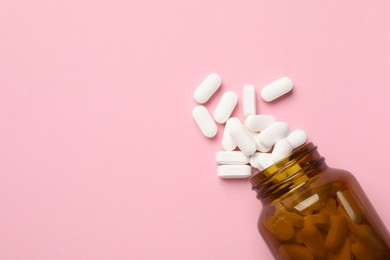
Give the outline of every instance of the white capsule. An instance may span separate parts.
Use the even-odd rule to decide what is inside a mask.
[[[292,80],[287,77],[283,77],[269,84],[262,88],[261,92],[261,96],[263,100],[268,102],[272,101],[277,98],[291,91],[293,87],[293,83]]]
[[[196,106],[193,110],[193,117],[199,128],[205,137],[210,138],[214,137],[217,133],[217,127],[211,116],[208,111],[204,106]]]
[[[306,142],[307,138],[307,137],[306,133],[302,130],[295,130],[290,133],[287,138],[292,145],[294,149],[302,145]]]
[[[257,145],[257,150],[261,152],[265,153],[269,152],[272,148],[272,146],[267,146],[265,145],[260,142],[259,141],[259,140],[257,135],[255,140]]]
[[[221,124],[225,123],[229,118],[235,108],[238,101],[238,99],[237,94],[231,91],[226,91],[228,92],[225,92],[217,106],[214,112],[214,117],[215,121]]]
[[[216,153],[216,162],[220,164],[237,165],[244,165],[248,163],[249,163],[249,157],[243,154],[242,152],[238,151],[220,151]]]
[[[253,85],[244,85],[243,90],[243,113],[245,117],[256,114],[256,95],[255,86]]]
[[[247,133],[251,136],[252,140],[255,142],[256,146],[256,150],[263,152],[267,152],[271,150],[272,146],[270,147],[264,145],[259,142],[258,141],[258,133],[256,132],[251,131],[247,129]]]
[[[238,125],[241,124],[240,120],[237,118],[233,117],[228,119],[225,125],[224,131],[222,139],[222,148],[225,150],[230,151],[234,150],[237,146],[234,142],[230,135],[230,130],[232,126],[238,124]]]
[[[221,178],[247,178],[251,176],[251,167],[248,165],[222,165],[218,166],[218,176]]]
[[[276,142],[273,150],[271,156],[273,162],[277,162],[282,159],[284,158],[292,152],[293,148],[292,144],[289,142],[287,138],[284,138]]]
[[[258,138],[258,142],[259,142],[264,145],[269,147],[274,145],[277,141],[283,138],[287,137],[289,131],[289,127],[287,123],[278,121],[268,127],[259,133]]]
[[[263,157],[262,155],[260,162],[261,166],[262,167],[258,169],[260,170],[263,170],[269,167],[275,163],[272,160],[271,154],[267,153],[265,153]]]
[[[260,170],[261,171],[267,168],[273,164],[272,158],[270,153],[261,153],[257,152],[250,157],[250,165],[254,168],[256,168]]]
[[[252,167],[255,168],[259,168],[261,166],[259,160],[259,158],[261,154],[260,152],[255,152],[254,154],[250,156],[249,162]]]
[[[249,130],[254,131],[261,131],[263,130],[272,124],[276,122],[276,117],[271,115],[250,115],[246,118],[245,123],[245,125]]]
[[[256,152],[257,146],[255,141],[252,137],[248,131],[242,124],[237,124],[239,125],[233,125],[229,132],[231,137],[234,142],[240,149],[245,155],[249,156]]]
[[[194,93],[194,98],[198,103],[202,104],[208,101],[210,98],[216,91],[221,85],[221,79],[219,75],[214,73],[212,73],[207,76],[197,88]]]

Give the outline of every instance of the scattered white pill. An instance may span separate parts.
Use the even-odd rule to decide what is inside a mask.
[[[254,132],[249,130],[248,128],[247,131],[247,132],[251,137],[256,144],[256,150],[263,152],[267,152],[271,150],[272,148],[272,146],[266,146],[259,142],[258,141],[258,132]]]
[[[306,133],[302,130],[294,130],[289,134],[287,138],[292,145],[294,149],[302,145],[306,142],[307,138],[307,137]]]
[[[250,166],[248,165],[222,165],[218,166],[218,176],[221,178],[247,178],[251,176],[251,172],[252,170]]]
[[[225,150],[230,151],[234,150],[237,146],[234,142],[230,135],[230,130],[233,125],[237,125],[241,124],[240,120],[237,118],[233,117],[228,119],[225,125],[224,131],[222,139],[222,148]]]
[[[258,138],[258,142],[259,142],[264,145],[269,147],[274,145],[277,141],[283,138],[287,137],[289,131],[289,127],[287,123],[278,121],[268,127],[259,133]]]
[[[238,101],[238,98],[236,93],[232,91],[229,91],[225,92],[217,106],[214,112],[214,117],[215,121],[221,124],[225,123],[229,118],[236,106]]]
[[[249,130],[254,131],[261,131],[268,127],[274,123],[276,122],[276,117],[271,115],[249,115],[245,120],[245,125]]]
[[[245,128],[247,133],[251,136],[252,140],[256,143],[257,135],[258,137],[258,132],[250,131],[249,129]]]
[[[251,176],[251,166],[262,171],[289,155],[295,148],[304,144],[307,139],[306,133],[301,130],[295,130],[289,134],[289,125],[285,122],[276,121],[275,116],[269,115],[256,115],[256,94],[255,85],[244,85],[243,92],[243,113],[246,118],[244,126],[237,117],[229,118],[237,105],[238,101],[238,97],[236,93],[232,91],[228,91],[223,94],[216,108],[212,117],[206,107],[199,105],[193,109],[193,116],[196,123],[204,136],[211,138],[215,136],[218,130],[215,121],[221,124],[226,123],[222,139],[222,146],[225,151],[220,151],[216,153],[216,162],[221,165],[218,168],[218,176],[222,178],[247,178]],[[208,101],[218,89],[221,85],[221,77],[217,74],[211,72],[203,81],[194,92],[194,98],[198,103],[202,104]],[[293,87],[293,81],[286,77],[282,77],[264,87],[261,91],[261,97],[268,102],[272,101],[291,91]],[[238,147],[242,151],[233,151]]]
[[[245,117],[256,114],[256,95],[255,86],[253,85],[244,85],[243,90],[243,113]]]
[[[250,164],[253,168],[257,168],[261,167],[259,160],[260,155],[261,153],[259,152],[258,152],[254,153],[254,154],[250,156],[249,162]]]
[[[255,140],[257,145],[257,150],[264,153],[269,152],[272,148],[272,146],[267,146],[260,142],[259,141],[258,137],[257,135]]]
[[[240,149],[245,155],[249,156],[256,152],[257,148],[256,142],[255,141],[252,137],[247,129],[241,124],[237,124],[232,126],[229,132],[231,137],[234,142]]]
[[[289,142],[287,138],[284,138],[278,141],[277,141],[272,152],[271,157],[273,162],[277,162],[282,159],[284,158],[292,152],[293,148],[292,144]]]
[[[216,162],[220,164],[237,165],[241,165],[241,164],[245,165],[245,164],[249,163],[249,157],[243,154],[242,152],[238,151],[220,151],[216,153]]]
[[[199,128],[205,137],[210,138],[214,137],[217,133],[217,125],[216,125],[207,109],[203,106],[196,106],[193,110],[193,117]]]
[[[270,153],[263,153],[257,152],[250,157],[250,165],[254,168],[256,168],[260,170],[261,171],[267,168],[273,164],[272,158]]]
[[[292,80],[287,77],[283,77],[269,84],[262,88],[261,93],[261,97],[262,97],[264,101],[270,102],[291,91],[293,87],[293,83]]]
[[[272,160],[271,154],[267,153],[265,153],[260,159],[260,163],[262,168],[259,168],[259,170],[263,170],[269,167],[273,164],[275,163]]]
[[[221,85],[221,79],[219,75],[215,73],[212,73],[207,76],[197,88],[194,93],[194,98],[198,103],[202,104],[208,101],[210,98],[216,91]]]

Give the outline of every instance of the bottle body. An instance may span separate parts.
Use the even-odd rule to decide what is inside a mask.
[[[281,162],[262,172],[263,176],[252,177],[251,181],[263,205],[263,209],[258,221],[258,229],[268,245],[276,259],[297,259],[301,260],[310,259],[390,259],[390,240],[388,232],[355,178],[348,172],[327,167],[323,159],[318,153],[314,145],[308,144]]]

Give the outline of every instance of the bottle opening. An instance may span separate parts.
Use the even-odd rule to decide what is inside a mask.
[[[313,143],[309,143],[292,152],[292,153],[283,159],[251,177],[250,181],[252,185],[252,189],[257,193],[257,197],[262,198],[270,196],[275,196],[280,197],[283,193],[287,193],[303,185],[311,178],[317,174],[321,170],[327,167],[325,163],[325,159],[318,153],[317,148]]]

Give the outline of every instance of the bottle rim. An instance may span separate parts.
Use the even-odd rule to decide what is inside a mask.
[[[316,172],[312,170],[318,168],[319,166],[326,167],[325,160],[317,151],[317,146],[310,142],[300,147],[287,156],[283,159],[256,174],[249,178],[252,185],[252,189],[257,193],[257,197],[260,198],[266,197],[272,194],[279,193],[279,195],[290,191],[303,185],[303,178],[299,177],[304,176],[304,180],[308,180]]]

